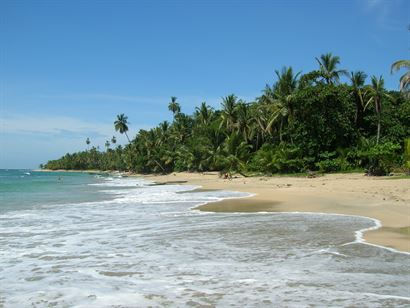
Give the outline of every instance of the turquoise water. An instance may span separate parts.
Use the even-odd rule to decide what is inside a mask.
[[[111,198],[106,194],[100,194],[98,187],[88,185],[89,184],[101,182],[102,176],[93,174],[70,172],[38,172],[26,169],[12,170],[0,169],[0,212],[15,210],[29,209],[39,206],[54,204],[58,204],[63,205],[69,203],[74,203],[92,201],[105,200]]]
[[[104,176],[81,173],[46,173],[27,170],[2,170],[0,176],[0,307],[249,307],[410,307],[410,255],[381,247],[369,245],[361,241],[361,234],[366,230],[377,227],[377,221],[363,217],[306,213],[205,213],[193,209],[200,204],[236,197],[247,197],[246,193],[227,191],[194,191],[195,185],[155,185],[142,179],[132,177]]]

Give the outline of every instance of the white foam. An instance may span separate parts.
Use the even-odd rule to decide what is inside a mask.
[[[106,182],[88,185],[115,187],[153,187],[152,191],[142,193],[131,190],[127,191],[115,190],[106,190],[103,192],[123,196],[112,201],[115,202],[123,203],[132,202],[155,203],[159,204],[164,203],[185,202],[189,203],[191,202],[198,203],[188,209],[196,211],[196,207],[212,202],[218,202],[227,199],[235,199],[251,197],[257,195],[250,193],[243,193],[228,191],[216,191],[211,193],[212,197],[205,198],[207,200],[194,199],[190,195],[187,199],[174,194],[175,192],[192,191],[202,186],[178,185],[168,185],[150,186],[153,182],[144,179],[132,178],[133,179],[125,178],[120,179],[112,178],[106,178]],[[365,240],[363,236],[365,232],[379,229],[383,226],[379,220],[366,216],[313,212],[305,212],[295,211],[293,212],[281,212],[284,213],[306,214],[317,215],[334,215],[348,217],[358,217],[372,220],[376,225],[355,231],[355,241],[343,244],[348,245],[359,243],[381,248],[397,253],[410,255],[409,252],[400,251],[396,249],[380,245],[370,243]],[[266,214],[271,215],[277,213],[261,211],[253,214]],[[242,214],[241,211],[235,214]],[[245,213],[249,215],[251,213]]]
[[[376,254],[369,257],[369,273],[355,272],[356,268],[361,268],[362,258],[355,256],[355,246],[345,248],[343,254],[334,250],[352,238],[355,227],[363,228],[355,233],[357,243],[363,240],[362,232],[369,229],[369,221],[356,216],[309,213],[220,213],[193,211],[197,205],[229,198],[248,197],[252,194],[222,191],[184,192],[199,188],[192,185],[169,185],[149,186],[146,181],[132,178],[112,178],[103,180],[96,187],[114,199],[100,202],[75,203],[67,205],[51,205],[34,210],[24,210],[4,213],[0,217],[0,271],[4,307],[22,307],[30,305],[50,305],[78,307],[131,306],[187,306],[191,305],[232,306],[303,306],[307,301],[318,306],[354,306],[391,304],[409,301],[404,292],[409,275],[398,270],[408,258],[399,254]],[[330,229],[317,235],[316,228],[322,224]]]
[[[128,203],[126,202],[164,203],[185,202],[189,203],[193,202],[198,203],[188,209],[196,211],[196,207],[212,202],[218,202],[227,199],[235,199],[251,197],[257,195],[250,193],[241,193],[229,191],[218,191],[212,192],[212,197],[209,197],[205,200],[188,198],[184,198],[174,194],[176,192],[191,191],[201,187],[202,186],[176,185],[161,185],[159,186],[149,186],[154,188],[155,193],[149,192],[146,194],[139,194],[134,191],[127,191],[109,190],[103,191],[112,194],[123,195],[123,198],[118,198],[112,202]],[[343,244],[342,246],[359,243],[381,248],[393,252],[408,255],[410,255],[410,253],[402,251],[389,247],[370,243],[365,240],[363,236],[365,232],[379,229],[383,226],[379,220],[365,216],[327,213],[315,212],[305,212],[296,211],[292,212],[281,212],[284,213],[306,214],[315,215],[328,215],[350,217],[358,217],[371,220],[376,224],[373,226],[355,231],[355,241]],[[124,179],[117,181],[113,178],[109,178],[106,183],[94,184],[89,184],[92,185],[120,187],[136,186],[143,187],[154,183],[145,180],[137,179],[123,181]],[[252,214],[266,214],[270,215],[278,213],[261,211]],[[242,212],[238,212],[230,214],[243,214]],[[157,199],[164,199],[167,201],[161,201]],[[248,215],[253,213],[244,213]]]
[[[97,186],[118,187],[139,187],[146,186],[154,183],[152,182],[137,178],[128,178],[108,177],[106,178],[102,177],[101,179],[105,182],[88,184],[88,185],[93,186]]]
[[[410,252],[401,251],[393,248],[375,244],[367,242],[363,237],[365,232],[370,231],[376,230],[382,227],[382,225],[380,221],[374,218],[358,215],[354,215],[340,214],[332,213],[312,212],[294,211],[290,212],[279,212],[281,213],[296,214],[319,215],[344,216],[342,217],[357,217],[373,221],[375,225],[373,226],[361,229],[354,232],[355,236],[355,240],[341,245],[342,246],[350,245],[358,243],[376,247],[400,254],[410,255]],[[262,214],[277,214],[279,213],[267,212],[256,212]]]

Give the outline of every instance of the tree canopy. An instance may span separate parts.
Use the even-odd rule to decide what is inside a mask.
[[[239,172],[243,174],[264,173],[262,174],[301,172],[316,170],[327,172],[361,169],[373,174],[385,174],[395,168],[404,167],[404,140],[410,137],[410,99],[402,92],[385,90],[383,77],[372,76],[367,84],[367,74],[362,71],[350,72],[339,69],[340,58],[329,53],[316,59],[320,69],[306,73],[295,73],[290,65],[275,71],[273,83],[264,87],[260,96],[247,102],[230,93],[221,99],[221,109],[215,109],[203,102],[192,115],[185,114],[173,95],[167,108],[174,114],[172,124],[166,121],[149,130],[140,130],[131,141],[128,137],[128,117],[123,114],[118,115],[114,125],[115,130],[126,135],[129,142],[125,147],[109,148],[117,143],[115,137],[106,143],[106,151],[100,151],[94,147],[78,153],[68,154],[59,159],[50,161],[43,167],[51,169],[82,169],[127,170],[139,173],[167,173],[175,171],[206,171]],[[348,83],[340,83],[342,76],[347,76]],[[394,64],[394,69],[401,64]]]

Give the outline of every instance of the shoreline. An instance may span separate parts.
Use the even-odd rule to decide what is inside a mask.
[[[97,174],[101,173],[108,174],[112,174],[116,173],[121,174],[121,172],[119,171],[111,170],[113,171],[101,170],[94,169],[86,170],[64,169],[27,169],[35,172],[58,172],[77,173],[93,173]]]
[[[249,197],[226,199],[197,206],[193,209],[208,212],[296,212],[349,215],[365,217],[380,222],[381,226],[363,231],[362,242],[403,252],[410,253],[410,179],[404,179],[388,177],[369,177],[359,173],[339,174],[328,174],[314,178],[287,176],[279,176],[267,177],[263,176],[247,177],[237,176],[231,179],[223,179],[218,176],[218,172],[192,173],[184,172],[165,175],[147,174],[134,174],[127,172],[91,170],[32,170],[34,171],[63,172],[102,173],[118,174],[143,178],[154,182],[158,185],[177,184],[191,184],[199,186],[198,191],[227,190],[245,192],[253,195]]]
[[[290,177],[237,177],[230,180],[219,178],[217,172],[208,172],[204,174],[196,173],[174,173],[167,175],[135,175],[152,181],[161,183],[181,181],[200,186],[199,190],[230,190],[251,193],[251,197],[226,199],[201,205],[193,209],[202,211],[219,212],[298,212],[347,215],[365,217],[380,222],[381,226],[364,230],[361,242],[409,253],[410,249],[410,179],[391,179],[391,177],[368,177],[361,174],[329,174],[314,178]]]

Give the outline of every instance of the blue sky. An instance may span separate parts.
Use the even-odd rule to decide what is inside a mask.
[[[89,136],[93,145],[103,147],[104,141],[116,135],[121,144],[127,140],[113,130],[113,122],[117,114],[126,113],[130,122],[130,136],[142,128],[148,128],[172,117],[167,108],[170,96],[177,96],[184,112],[191,113],[200,102],[204,101],[213,106],[219,106],[221,97],[233,93],[248,101],[259,95],[265,84],[274,82],[274,70],[290,64],[295,70],[306,72],[318,68],[314,58],[328,51],[341,57],[341,67],[350,70],[363,70],[370,75],[384,75],[388,89],[397,89],[399,74],[390,75],[390,64],[395,60],[409,58],[410,1],[403,0],[249,1],[51,1],[22,1],[2,0],[0,7],[0,168],[34,168],[43,162],[86,147],[85,140]]]

